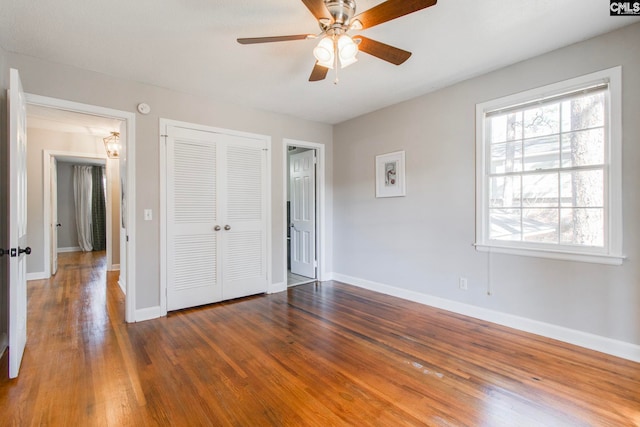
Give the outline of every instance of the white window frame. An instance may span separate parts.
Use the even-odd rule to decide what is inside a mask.
[[[478,251],[499,253],[615,265],[621,265],[625,257],[622,254],[622,147],[621,67],[619,66],[515,94],[476,104],[476,241],[475,246]],[[601,83],[608,83],[607,114],[605,120],[608,120],[608,144],[605,155],[605,238],[604,247],[599,248],[525,242],[489,240],[489,172],[488,147],[485,143],[485,119],[487,113],[501,109],[528,103],[532,101],[548,98]]]

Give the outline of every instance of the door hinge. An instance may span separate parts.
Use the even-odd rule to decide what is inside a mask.
[[[314,260],[314,268],[317,268],[318,267],[318,263],[317,260]]]

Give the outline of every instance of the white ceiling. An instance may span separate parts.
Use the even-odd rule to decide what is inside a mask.
[[[120,120],[56,109],[27,104],[28,128],[42,129],[61,132],[82,134],[100,137],[104,137],[110,135],[112,131],[120,131]]]
[[[640,21],[640,17],[610,17],[607,0],[440,0],[437,5],[362,32],[366,36],[414,53],[404,65],[395,66],[362,53],[359,62],[340,72],[340,83],[334,86],[332,70],[325,81],[310,83],[308,78],[315,61],[311,52],[317,41],[309,40],[253,45],[239,45],[236,37],[249,37],[314,33],[319,31],[315,19],[300,0],[38,0],[0,0],[0,44],[5,50],[189,93],[208,96],[214,99],[333,124],[437,89],[468,78]],[[381,0],[357,0],[358,13],[378,4]]]

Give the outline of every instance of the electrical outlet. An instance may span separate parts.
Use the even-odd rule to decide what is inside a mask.
[[[467,278],[461,277],[459,279],[459,288],[462,290],[468,290],[468,282]]]
[[[151,209],[145,209],[144,212],[144,220],[147,221],[151,221],[153,217]]]

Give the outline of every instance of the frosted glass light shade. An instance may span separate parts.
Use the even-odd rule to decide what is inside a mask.
[[[320,41],[316,48],[312,51],[315,57],[320,63],[332,62],[334,57],[334,49],[333,40],[329,37],[323,37]]]
[[[352,59],[357,55],[358,51],[358,47],[348,35],[344,34],[339,37],[338,42],[338,48],[339,56],[341,63],[344,61],[348,61]]]

